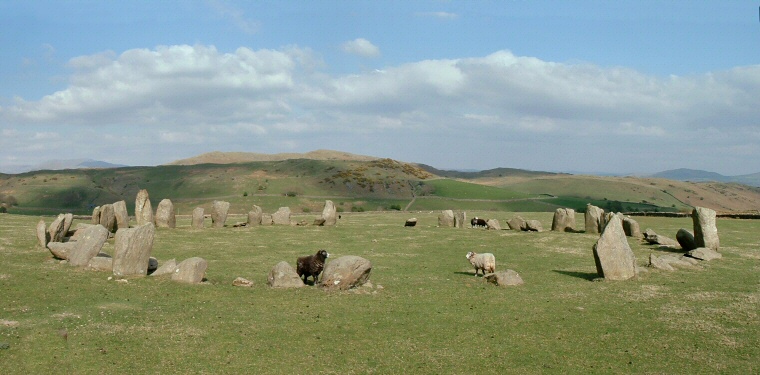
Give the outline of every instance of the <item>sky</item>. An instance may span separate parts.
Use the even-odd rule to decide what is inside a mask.
[[[300,152],[327,149],[426,164],[442,169],[482,170],[500,167],[581,173],[645,174],[680,168],[701,169],[733,176],[760,172],[760,1],[623,0],[613,1],[445,1],[441,0],[399,1],[324,0],[252,1],[215,0],[199,1],[72,1],[0,0],[0,172],[9,173],[48,161],[86,158],[134,166],[158,165],[212,151],[269,153]]]

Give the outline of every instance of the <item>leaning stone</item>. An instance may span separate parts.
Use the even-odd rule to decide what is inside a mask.
[[[453,210],[442,210],[438,217],[438,226],[441,227],[454,227],[455,222],[454,218],[454,214]]]
[[[616,215],[611,218],[600,238],[593,247],[593,253],[598,274],[602,277],[608,280],[627,280],[636,277],[636,264],[635,257],[627,241],[622,225],[622,221],[620,217]]]
[[[192,215],[192,227],[196,229],[203,229],[204,227],[204,208],[200,207],[197,207],[193,210]]]
[[[705,247],[717,252],[719,249],[719,240],[718,231],[716,225],[716,212],[712,209],[700,207],[697,207],[693,209],[692,215],[694,230],[695,243],[697,247]]]
[[[73,222],[73,214],[71,213],[68,213],[64,214],[64,225],[62,230],[63,232],[64,237],[65,236],[69,233],[71,226]]]
[[[486,223],[486,225],[487,229],[492,230],[501,230],[500,224],[498,220],[496,219],[488,219]]]
[[[368,260],[358,256],[343,256],[332,261],[327,264],[324,269],[321,284],[325,289],[336,289],[345,290],[361,286],[369,280],[372,266]]]
[[[173,204],[170,199],[162,199],[156,208],[155,219],[155,223],[156,227],[167,228],[176,228],[176,218],[175,209]]]
[[[247,287],[251,287],[253,286],[253,282],[244,278],[240,277],[237,277],[232,283],[233,286]]]
[[[679,244],[683,250],[688,251],[693,250],[697,248],[695,241],[694,235],[689,231],[683,228],[678,230],[676,235],[676,239]]]
[[[149,275],[154,276],[169,275],[173,274],[176,270],[177,268],[177,264],[175,259],[171,259],[171,260],[164,262],[164,264],[159,267],[153,272]]]
[[[567,232],[575,232],[575,210],[568,208],[559,208],[555,210],[555,211],[552,223],[551,231]]]
[[[321,216],[325,221],[323,225],[326,226],[332,226],[336,225],[337,221],[337,212],[336,208],[334,204],[331,200],[326,200]]]
[[[670,271],[674,271],[674,269],[670,264],[654,255],[655,254],[650,254],[648,267],[649,267],[662,270]]]
[[[705,247],[702,247],[692,250],[687,253],[688,256],[699,260],[708,261],[722,258],[722,255],[716,251]]]
[[[230,203],[225,201],[213,201],[212,206],[211,216],[212,222],[212,227],[217,228],[223,228],[226,222],[227,217],[230,205]]]
[[[604,210],[596,206],[587,203],[585,214],[584,212],[585,232],[589,234],[598,234],[602,232],[604,215]]]
[[[44,220],[45,219],[40,219],[36,227],[36,233],[39,245],[44,248],[45,248],[50,238],[49,239],[49,234],[47,230],[47,226]]]
[[[499,271],[492,273],[490,273],[484,276],[486,281],[495,285],[504,287],[509,286],[513,286],[520,285],[524,284],[524,282],[517,272],[513,270],[509,269],[505,271]]]
[[[99,254],[104,244],[108,238],[108,230],[104,227],[100,225],[94,225],[84,230],[73,248],[69,253],[68,259],[71,266],[86,267],[92,258]]]
[[[256,205],[253,205],[252,210],[248,212],[248,214],[247,221],[248,225],[255,226],[261,225],[263,212],[262,208]]]
[[[624,231],[627,236],[637,238],[642,238],[643,236],[640,230],[640,227],[637,221],[629,217],[624,217],[622,222]]]
[[[97,256],[94,257],[88,262],[87,267],[88,269],[100,271],[112,271],[113,263],[113,258],[109,257]]]
[[[175,281],[193,284],[197,284],[203,281],[208,265],[207,261],[205,259],[198,257],[194,257],[185,260],[180,263],[175,271],[172,275],[172,280]]]
[[[271,269],[268,275],[267,283],[270,287],[277,288],[299,288],[305,286],[304,282],[298,275],[291,265],[284,261],[283,260]]]
[[[49,240],[51,242],[62,242],[65,236],[66,232],[64,231],[65,221],[65,214],[59,214],[55,220],[50,224],[48,228]]]
[[[417,222],[417,218],[410,218],[405,221],[405,227],[412,227],[416,226]]]
[[[143,189],[138,192],[136,197],[135,206],[135,215],[137,226],[141,226],[150,223],[154,223],[154,217],[151,203],[149,197],[148,190]]]
[[[126,202],[122,200],[114,203],[113,204],[114,215],[116,220],[116,225],[118,229],[129,228],[130,225],[129,220],[129,216],[127,210]]]
[[[290,217],[291,213],[289,207],[280,207],[276,213],[272,214],[272,220],[274,225],[291,225]]]
[[[116,223],[115,213],[114,208],[112,204],[106,204],[101,206],[100,224],[110,232],[114,232],[118,229]]]
[[[122,229],[116,232],[115,242],[113,272],[115,277],[133,276],[146,276],[154,240],[155,232],[155,227],[153,223],[149,223],[144,225],[128,229]]]
[[[526,222],[525,220],[525,225],[522,229],[523,231],[527,231],[542,232],[543,228],[539,220],[527,220]]]
[[[525,225],[525,220],[520,216],[516,216],[507,222],[508,227],[512,230],[521,231],[522,229]]]
[[[69,254],[74,247],[76,246],[76,242],[65,242],[67,243],[59,242],[48,242],[47,247],[53,256],[57,259],[64,260],[68,260]]]

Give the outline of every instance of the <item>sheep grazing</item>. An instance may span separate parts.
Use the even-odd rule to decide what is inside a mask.
[[[307,284],[307,280],[309,276],[313,277],[313,282],[315,286],[318,282],[319,276],[324,269],[325,261],[330,255],[324,250],[319,250],[316,254],[297,258],[297,272],[298,276],[303,278],[304,284]]]
[[[487,223],[485,219],[477,218],[479,217],[475,217],[471,219],[471,225],[473,228],[478,227],[486,227],[487,225]]]
[[[491,253],[484,253],[480,254],[473,252],[467,252],[466,257],[475,269],[475,275],[478,276],[479,270],[483,270],[483,277],[487,273],[491,273],[495,272],[496,261],[494,255]]]

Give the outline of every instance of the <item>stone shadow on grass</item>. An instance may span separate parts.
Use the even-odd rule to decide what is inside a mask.
[[[579,278],[591,281],[599,277],[598,273],[594,272],[581,272],[573,271],[557,270],[553,270],[553,272],[554,272],[565,275]]]

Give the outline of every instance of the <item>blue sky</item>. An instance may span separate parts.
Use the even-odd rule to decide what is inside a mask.
[[[50,160],[88,158],[130,165],[154,165],[211,151],[294,152],[329,149],[429,164],[439,168],[480,169],[503,167],[558,171],[650,173],[677,168],[703,169],[731,175],[760,172],[760,31],[759,1],[131,1],[0,1],[0,172],[10,172]]]

